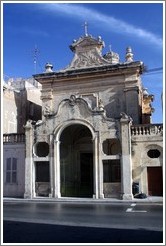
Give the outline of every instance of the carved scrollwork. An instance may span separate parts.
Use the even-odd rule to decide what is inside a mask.
[[[107,61],[101,56],[97,50],[98,49],[93,49],[91,50],[90,50],[82,52],[78,52],[73,59],[73,60],[70,66],[72,68],[89,67],[94,66],[107,64],[109,62]]]
[[[132,118],[125,113],[123,112],[120,113],[121,119],[125,120],[129,120],[127,121],[132,123],[133,119],[132,121]]]
[[[69,101],[69,105],[73,107],[74,105],[75,107],[76,101],[76,96],[75,95],[71,95]]]
[[[98,106],[100,111],[103,111],[104,109],[104,105],[101,99],[99,99]]]

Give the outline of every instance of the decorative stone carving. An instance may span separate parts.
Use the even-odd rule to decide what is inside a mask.
[[[102,57],[107,60],[112,64],[118,64],[120,60],[119,57],[120,56],[116,53],[112,51],[108,52]]]
[[[104,105],[101,99],[99,99],[98,106],[100,111],[103,111],[104,109]]]
[[[90,109],[92,110],[96,109],[96,108],[98,104],[98,94],[96,93],[86,93],[84,94],[80,94],[79,97],[84,99],[87,103]]]
[[[103,46],[104,48],[104,43],[101,38],[100,36],[96,39],[91,36],[91,35],[87,35],[89,36],[81,37],[78,41],[74,40],[72,46],[71,44],[70,48],[75,54],[73,59],[71,63],[65,70],[66,70],[91,67],[95,66],[99,66],[103,65],[110,64],[110,62],[103,58],[101,53]]]
[[[93,46],[98,47],[99,51],[100,50],[105,46],[104,42],[99,35],[98,39],[93,38],[91,35],[87,35],[89,36],[80,37],[78,40],[74,40],[72,44],[71,46],[70,44],[70,49],[73,51],[77,51],[81,48],[85,48],[86,47],[87,49],[87,46],[90,50],[92,47]]]
[[[128,122],[132,122],[132,118],[125,113],[123,112],[121,112],[120,115],[122,120],[127,120]]]
[[[127,47],[126,50],[126,62],[133,62],[133,55],[131,47]]]
[[[33,128],[32,125],[32,120],[29,120],[25,123],[27,124],[23,127],[26,129],[30,129]]]
[[[69,101],[69,105],[73,107],[74,105],[75,107],[76,101],[76,96],[75,95],[71,95]]]
[[[103,58],[102,57],[97,50],[97,49],[94,48],[94,49],[88,51],[82,52],[77,53],[79,54],[75,54],[75,55],[69,67],[69,68],[73,68],[75,69],[77,68],[88,67],[101,65],[108,64],[108,61],[107,61]]]
[[[50,106],[49,105],[45,105],[44,114],[50,114],[51,112]]]
[[[144,88],[143,91],[143,95],[142,108],[142,112],[143,114],[147,114],[151,115],[154,111],[154,109],[151,104],[151,101],[152,103],[154,99],[154,95],[148,93],[147,88]]]
[[[46,69],[45,72],[48,73],[53,72],[52,68],[53,70],[53,65],[49,63],[46,63],[45,68]]]

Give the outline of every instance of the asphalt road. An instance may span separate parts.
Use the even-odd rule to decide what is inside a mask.
[[[40,202],[12,202],[4,204],[3,213],[4,218],[3,239],[3,243],[163,243],[163,238],[162,228],[163,224],[163,208],[161,204],[111,203],[70,203],[58,202],[54,203]]]

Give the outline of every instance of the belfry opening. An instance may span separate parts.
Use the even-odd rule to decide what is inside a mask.
[[[92,135],[90,130],[86,126],[79,124],[74,124],[65,128],[61,134],[60,139],[60,183],[61,183],[60,187],[61,197],[93,197],[93,148]]]

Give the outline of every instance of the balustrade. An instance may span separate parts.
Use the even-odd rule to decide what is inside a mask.
[[[132,136],[136,135],[134,136],[149,135],[162,135],[163,131],[163,125],[161,124],[150,124],[146,125],[135,125],[131,126],[131,134]]]
[[[13,134],[3,134],[3,142],[6,143],[18,143],[25,142],[25,134],[21,133],[23,134],[11,133]]]

